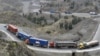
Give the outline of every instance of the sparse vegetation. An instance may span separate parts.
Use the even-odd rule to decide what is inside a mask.
[[[68,16],[64,16],[64,19],[68,19]]]
[[[78,0],[77,1],[75,0],[74,1],[70,0],[51,0],[53,1],[45,4],[47,5],[43,4],[46,6],[41,6],[42,8],[38,11],[40,12],[25,14],[24,15],[24,12],[22,17],[19,13],[21,13],[22,11],[22,5],[19,1],[21,0],[0,0],[1,4],[0,2],[0,23],[4,23],[5,25],[5,23],[9,24],[10,23],[21,27],[18,27],[22,29],[29,34],[37,37],[41,39],[41,38],[46,39],[50,41],[53,40],[53,41],[57,40],[74,41],[88,41],[92,39],[93,38],[89,36],[95,31],[94,31],[97,26],[98,22],[96,22],[88,18],[88,19],[84,17],[85,18],[74,16],[75,15],[69,16],[71,15],[65,16],[62,14],[66,11],[71,12],[74,14],[73,12],[88,12],[93,11],[100,12],[99,8],[100,7],[96,5],[99,3],[95,1],[93,2],[90,0],[86,0],[85,2],[85,0],[82,2]],[[4,40],[4,38],[8,40],[9,40],[5,34],[4,37],[2,33],[0,33],[0,38],[1,36],[0,42],[1,43],[0,46],[0,55],[5,56],[36,56],[35,53],[36,53],[40,56],[43,56],[40,54],[41,52],[35,52],[31,50],[30,50],[26,48],[24,43],[20,43],[19,41],[19,43],[12,41],[1,40],[3,38]],[[44,11],[50,11],[51,9],[55,10],[56,13],[47,14],[41,13]],[[48,56],[53,56],[49,53],[50,55]],[[40,4],[42,5],[41,2]],[[88,40],[87,38],[88,36]],[[44,56],[44,52],[43,55]],[[33,27],[35,28],[32,28]]]
[[[18,43],[13,41],[9,41],[1,39],[0,40],[0,44],[1,42],[0,46],[0,50],[3,50],[1,51],[0,51],[0,55],[5,56],[24,56],[22,55],[27,56],[36,56],[36,53],[35,55],[34,51],[29,50],[27,47],[26,48],[24,43]]]
[[[73,29],[73,27],[71,23],[69,25],[69,30]]]
[[[42,10],[50,11],[51,9],[52,8],[57,11],[63,12],[67,11],[76,12],[90,12],[91,11],[100,12],[100,10],[97,9],[100,7],[99,4],[99,0],[94,1],[96,0],[83,0],[85,1],[81,0],[63,0],[63,2],[60,2],[60,0],[58,1],[54,0],[56,1],[53,1],[51,0],[51,3],[45,3],[41,6],[43,7]],[[47,5],[49,4],[53,5],[51,6]],[[60,9],[61,9],[61,10],[60,11]]]

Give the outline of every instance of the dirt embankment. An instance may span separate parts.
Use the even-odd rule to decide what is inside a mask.
[[[23,17],[17,13],[12,11],[8,11],[6,12],[0,13],[0,23],[8,24],[12,24],[20,26],[24,26],[23,27],[25,26],[30,27],[35,26],[35,25]]]
[[[20,13],[22,12],[22,4],[20,0],[0,0],[0,12],[9,11],[14,11]]]
[[[30,50],[26,47],[24,43],[19,43],[12,41],[8,41],[1,39],[0,40],[0,56],[36,56],[35,52]]]
[[[98,22],[91,20],[93,19],[87,18],[82,18],[84,17],[81,18],[82,17],[70,16],[72,17],[68,16],[67,17],[59,19],[56,19],[58,20],[49,25],[48,24],[44,26],[32,29],[30,28],[25,28],[27,29],[23,28],[25,32],[30,33],[30,34],[39,38],[41,38],[49,40],[49,41],[54,40],[67,40],[70,41],[68,40],[75,41],[90,41],[91,40],[93,35],[92,36],[93,32],[97,31],[95,29],[97,28],[98,24]],[[80,19],[82,20],[80,22],[79,18]],[[48,18],[45,19],[48,20]],[[51,20],[53,20],[52,18]],[[78,23],[76,23],[77,21]],[[79,19],[79,22],[78,21]]]
[[[44,10],[51,11],[51,10],[63,12],[67,11],[76,12],[90,12],[91,11],[100,12],[99,8],[100,8],[99,4],[100,2],[99,0],[64,0],[60,1],[62,0],[57,0],[53,1],[51,0],[51,3],[43,3],[42,8],[42,10],[46,11]]]

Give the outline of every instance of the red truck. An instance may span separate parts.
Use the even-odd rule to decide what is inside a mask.
[[[18,33],[18,28],[15,26],[11,24],[8,24],[7,26],[7,30],[8,30],[13,33],[16,34],[17,31]]]

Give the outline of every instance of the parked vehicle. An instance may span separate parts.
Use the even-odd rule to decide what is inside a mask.
[[[58,11],[54,10],[50,10],[50,13],[58,13]]]
[[[16,34],[17,31],[18,33],[18,28],[15,26],[11,24],[8,24],[7,26],[7,30],[8,30],[13,33]]]
[[[30,39],[28,38],[32,37],[24,32],[17,32],[16,35],[19,39],[23,40]]]
[[[53,10],[50,10],[50,13],[57,13]]]
[[[25,40],[25,43],[31,45],[43,47],[48,47],[48,40],[41,39],[33,37],[30,38]]]
[[[73,14],[69,11],[65,11],[65,14]]]
[[[97,13],[95,12],[90,12],[90,15],[97,15]]]
[[[94,41],[87,42],[83,42],[78,44],[78,48],[80,49],[84,49],[96,46],[100,45],[98,44],[100,43],[96,40],[92,40]]]
[[[50,43],[49,47],[60,48],[65,48],[63,47],[72,48],[76,48],[77,47],[77,43],[72,41],[56,41],[51,43]]]

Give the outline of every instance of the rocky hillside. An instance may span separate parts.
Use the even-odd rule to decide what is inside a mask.
[[[22,10],[22,2],[21,4],[20,0],[0,0],[0,12],[7,11],[15,11],[20,13]]]
[[[63,1],[59,0],[54,0],[56,1],[51,0],[51,2],[46,4],[47,3],[43,3],[42,9],[45,10],[50,10],[48,11],[52,10],[64,12],[65,11],[78,12],[90,12],[91,11],[100,12],[99,8],[100,10],[100,0],[61,0]]]
[[[19,43],[21,44],[11,41],[7,41],[2,39],[2,41],[0,38],[0,48],[1,52],[0,50],[0,56],[36,56],[36,53],[35,55],[34,51],[29,50],[27,47],[25,47],[24,43]]]
[[[25,44],[21,42],[19,43],[12,41],[7,37],[6,36],[3,32],[0,31],[0,56],[36,56],[35,52],[27,48]]]
[[[26,17],[28,20],[37,25],[41,27],[33,28],[35,29],[28,28],[26,29],[22,28],[26,31],[24,32],[31,33],[31,35],[36,36],[36,37],[45,39],[50,40],[67,40],[80,41],[78,40],[83,41],[88,41],[92,39],[91,35],[92,37],[93,35],[92,36],[93,32],[97,29],[98,24],[99,23],[89,18],[82,17],[78,17],[73,15],[69,16],[63,16],[60,18],[58,14],[58,19],[54,13],[54,15],[50,14],[52,15],[44,15],[46,16],[42,15],[40,16],[39,14],[34,16],[34,14],[32,15],[31,13],[29,17],[29,14],[28,17]],[[87,38],[88,36],[88,40]]]
[[[10,11],[8,11],[6,12],[0,13],[0,23],[2,23],[6,24],[4,23],[9,24],[13,24],[21,26],[26,26],[31,27],[35,25],[23,17],[18,14],[18,13]]]

